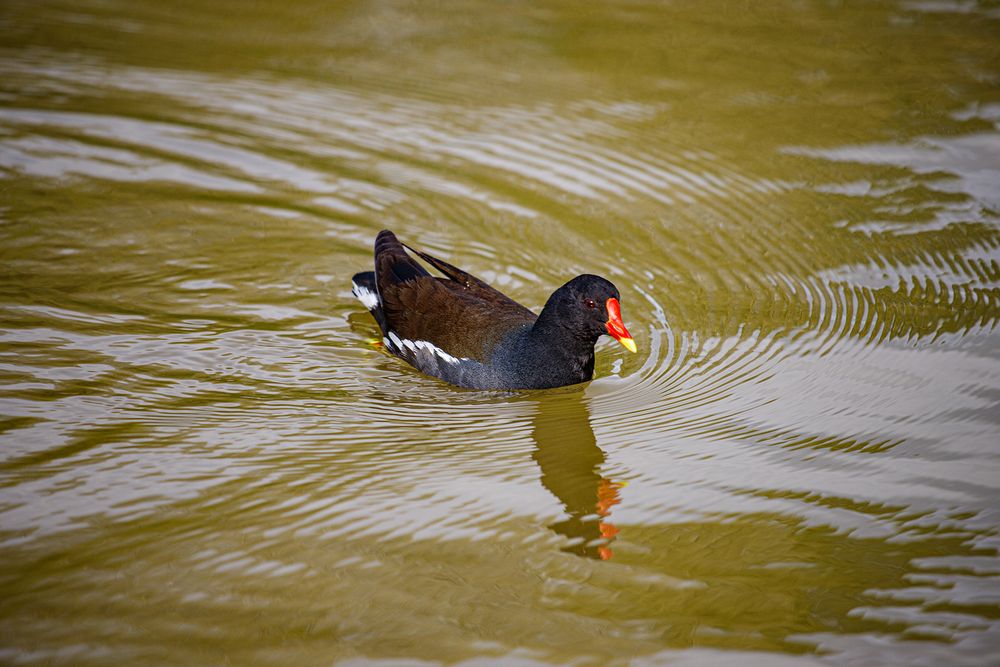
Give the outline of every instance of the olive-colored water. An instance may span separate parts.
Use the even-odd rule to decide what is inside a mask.
[[[995,3],[969,1],[724,3],[152,2],[148,0],[3,0],[0,13],[0,662],[7,664],[159,665],[508,664],[1000,665],[1000,9]],[[371,344],[376,325],[350,294],[349,275],[370,266],[372,238],[384,227],[538,308],[556,286],[581,271],[604,274],[621,288],[624,317],[640,348],[635,356],[604,338],[593,383],[549,392],[504,394],[461,391],[419,374]]]

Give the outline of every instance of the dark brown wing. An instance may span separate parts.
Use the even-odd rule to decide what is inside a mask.
[[[447,263],[415,250],[420,257],[445,274],[447,278],[433,277],[407,254],[404,247],[391,232],[382,231],[376,241],[376,282],[387,327],[401,339],[429,342],[453,356],[486,362],[494,346],[512,330],[534,322],[535,314],[479,279]]]
[[[533,315],[533,313],[477,277],[444,261],[402,243],[406,249],[415,253],[420,257],[453,281],[465,288],[471,294],[486,301],[498,303],[506,302],[517,308],[525,310]]]

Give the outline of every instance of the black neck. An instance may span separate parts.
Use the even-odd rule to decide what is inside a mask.
[[[567,326],[555,309],[547,305],[537,319],[531,330],[532,336],[537,340],[551,345],[558,349],[574,353],[583,353],[588,351],[592,355],[594,346],[600,336],[585,333],[575,330],[571,326]]]
[[[536,360],[532,372],[539,380],[540,384],[547,386],[559,386],[592,380],[595,357],[594,348],[598,336],[583,335],[564,324],[550,300],[534,324],[527,336],[527,344],[535,353],[524,357]]]

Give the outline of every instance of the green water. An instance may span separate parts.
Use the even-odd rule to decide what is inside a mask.
[[[1000,665],[1000,25],[1000,4],[972,0],[851,3],[533,3],[24,1],[0,1],[0,663],[57,665],[604,665]],[[350,275],[370,267],[373,237],[382,228],[487,280],[533,309],[572,275],[597,272],[617,283],[637,355],[604,338],[593,383],[551,391],[502,394],[460,390],[425,377],[371,344],[377,326],[350,293]]]

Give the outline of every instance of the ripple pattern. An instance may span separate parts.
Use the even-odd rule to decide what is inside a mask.
[[[316,79],[145,66],[25,49],[2,59],[5,97],[0,98],[0,255],[0,540],[4,662],[197,662],[224,644],[233,662],[295,664],[379,659],[516,660],[533,664],[713,656],[737,649],[800,665],[882,658],[886,664],[969,664],[996,656],[1000,593],[997,545],[1000,265],[999,114],[987,103],[950,113],[951,133],[921,130],[891,143],[875,136],[827,147],[747,133],[739,142],[714,138],[755,104],[785,113],[765,96],[731,94],[718,118],[693,118],[667,81],[636,99],[580,83],[572,96],[513,94],[484,102],[471,84],[444,85],[429,75]],[[350,295],[349,274],[368,265],[375,232],[384,227],[483,278],[530,307],[539,309],[552,289],[579,272],[601,273],[616,282],[641,354],[628,357],[602,342],[594,382],[551,392],[468,392],[419,375],[374,346],[375,324]],[[275,636],[299,651],[272,649]],[[418,647],[434,637],[436,657]]]

